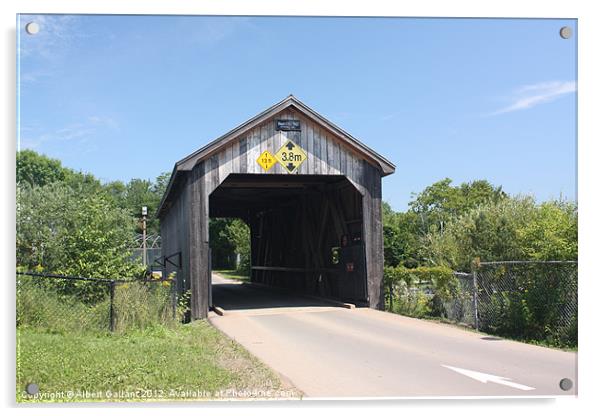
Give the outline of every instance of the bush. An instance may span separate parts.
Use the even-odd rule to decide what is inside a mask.
[[[65,184],[58,182],[43,186],[19,185],[17,199],[17,265],[27,270],[36,269],[51,273],[109,279],[124,279],[139,276],[143,273],[143,266],[130,261],[130,248],[133,244],[134,228],[134,221],[125,210],[118,208],[110,198],[102,193],[96,193],[85,190],[77,191]],[[105,293],[104,287],[74,280],[56,280],[56,289],[63,294],[72,294],[82,301],[95,304],[102,299]]]
[[[159,324],[170,326],[174,325],[177,321],[174,315],[174,305],[172,302],[172,289],[169,281],[145,282],[132,281],[134,282],[123,283],[116,286],[115,291],[114,307],[115,313],[115,332],[123,332],[134,329],[144,329]]]
[[[440,316],[445,314],[444,302],[449,300],[457,293],[458,282],[452,270],[444,266],[407,268],[402,265],[395,267],[385,267],[384,274],[384,281],[389,310],[393,312],[416,317],[430,316]]]
[[[575,263],[520,263],[511,265],[493,265],[481,266],[478,271],[480,328],[488,332],[519,339],[545,341],[550,345],[563,346],[577,346],[577,267]]]

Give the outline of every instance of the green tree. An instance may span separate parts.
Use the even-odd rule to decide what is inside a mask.
[[[114,200],[115,204],[121,208],[126,208],[126,201],[127,189],[125,184],[121,181],[117,180],[118,181],[113,181],[108,183],[104,185],[104,189],[110,197]]]
[[[139,266],[130,261],[130,249],[133,243],[134,222],[128,212],[116,206],[114,201],[104,193],[82,193],[75,190],[65,183],[56,182],[43,186],[19,185],[17,197],[17,265],[27,269],[39,267],[46,271],[62,274],[104,278],[127,278],[139,275],[141,271]],[[88,297],[95,296],[99,293],[83,293]],[[78,287],[77,282],[67,286]]]
[[[251,252],[250,229],[246,223],[239,219],[234,219],[228,227],[228,231],[231,241],[235,244],[234,252],[241,257],[238,266],[238,271],[242,273],[249,273],[251,264],[250,257]]]
[[[152,187],[152,191],[158,196],[159,201],[161,200],[166,190],[168,185],[171,178],[171,172],[164,172],[157,177]]]
[[[385,266],[397,266],[402,260],[404,256],[405,241],[402,239],[399,221],[399,214],[393,211],[393,210],[387,202],[382,202],[383,243],[384,247],[384,256]]]
[[[538,260],[577,260],[578,254],[578,227],[577,206],[573,203],[561,200],[545,202],[538,206],[532,219],[517,233],[519,242],[523,249],[523,255],[529,259]]]
[[[133,218],[141,219],[141,208],[146,205],[148,209],[147,224],[147,233],[152,234],[160,234],[159,222],[156,215],[161,196],[155,190],[155,185],[152,181],[143,179],[131,179],[126,185],[124,206],[130,213]],[[139,222],[136,231],[142,234],[142,228]]]
[[[228,218],[211,218],[209,222],[209,236],[212,258],[212,267],[216,269],[233,269],[235,265],[235,252],[236,246],[230,234],[229,227],[234,219]]]
[[[435,230],[442,231],[445,227],[446,222],[475,208],[480,205],[490,202],[497,202],[507,197],[500,187],[496,187],[485,180],[478,180],[461,184],[457,187],[451,185],[452,179],[446,178],[427,187],[421,192],[414,195],[415,199],[409,203],[410,210],[418,215],[420,222],[420,228],[423,235]]]
[[[495,202],[491,202],[477,207],[465,214],[450,220],[444,232],[431,232],[424,238],[423,254],[431,264],[440,264],[449,266],[457,270],[470,271],[472,261],[476,258],[488,261],[511,260],[577,260],[577,207],[572,203],[557,201],[548,202],[538,205],[532,197],[518,196]]]
[[[18,184],[28,183],[30,185],[35,185],[42,186],[53,182],[66,180],[65,179],[69,169],[64,168],[59,160],[46,157],[31,150],[23,150],[16,153],[16,180]]]
[[[250,269],[250,232],[249,228],[245,222],[239,219],[233,218],[211,218],[209,226],[210,240],[210,244],[212,251],[212,264],[215,269],[233,269],[236,265],[236,256],[240,255],[240,262],[238,265],[238,271],[248,273]]]

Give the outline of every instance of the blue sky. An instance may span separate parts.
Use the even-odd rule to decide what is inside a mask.
[[[484,178],[512,193],[532,194],[540,201],[561,196],[576,199],[576,20],[476,19],[234,17],[21,15],[19,26],[19,68],[18,145],[58,158],[68,167],[93,173],[103,181],[152,178],[172,169],[175,162],[291,93],[397,165],[396,173],[383,179],[383,198],[398,210],[405,210],[413,192],[447,176],[456,183]],[[24,25],[32,20],[40,24],[40,32],[33,36],[25,34]],[[568,41],[558,36],[561,26],[570,26],[575,34]]]

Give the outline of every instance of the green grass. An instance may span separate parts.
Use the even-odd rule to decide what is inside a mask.
[[[128,332],[124,334],[88,333],[50,333],[30,328],[17,328],[17,402],[117,401],[169,400],[230,397],[245,395],[252,397],[299,397],[299,392],[288,386],[284,386],[277,375],[251,355],[238,344],[226,337],[204,320],[174,327],[157,326],[145,330]],[[37,397],[27,395],[24,390],[27,383],[37,383],[40,393]],[[87,393],[88,397],[76,393]]]
[[[214,270],[214,273],[216,273],[220,275],[225,278],[228,278],[238,280],[245,282],[249,282],[250,280],[248,275],[240,272],[236,270]]]
[[[431,321],[455,327],[467,331],[481,334],[483,336],[489,336],[506,340],[516,341],[559,350],[563,351],[578,352],[578,347],[574,345],[559,344],[548,340],[540,340],[517,337],[505,336],[476,330],[467,324],[459,322],[443,317],[428,315],[426,309],[408,307],[408,303],[402,304],[395,298],[392,310],[390,307],[388,298],[386,301],[386,311],[392,313],[404,316]]]

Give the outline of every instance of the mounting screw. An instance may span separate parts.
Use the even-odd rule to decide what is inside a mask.
[[[33,35],[37,34],[38,33],[40,28],[38,24],[35,22],[30,22],[26,24],[25,29],[28,34]]]
[[[569,26],[565,26],[560,29],[560,36],[564,39],[569,39],[572,35],[572,30]]]
[[[35,383],[30,383],[26,385],[26,392],[30,395],[36,395],[39,391],[39,386]]]
[[[562,378],[564,379],[561,379],[559,384],[560,388],[564,391],[568,391],[569,390],[573,387],[573,383],[571,379],[567,378]]]

